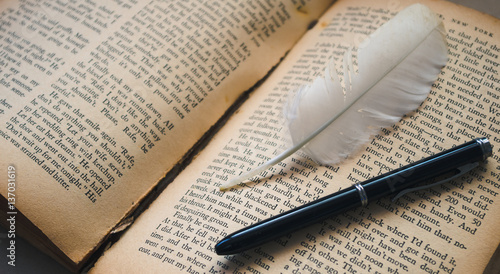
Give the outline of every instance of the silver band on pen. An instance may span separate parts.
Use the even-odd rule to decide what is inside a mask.
[[[368,200],[367,195],[362,185],[358,183],[354,184],[360,196],[361,204],[362,206],[366,206],[368,204]]]

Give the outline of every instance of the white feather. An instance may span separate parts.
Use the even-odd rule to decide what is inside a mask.
[[[370,136],[377,133],[381,128],[390,126],[400,120],[403,115],[416,109],[427,96],[434,81],[447,60],[447,51],[443,25],[436,15],[424,5],[416,4],[405,9],[377,30],[360,44],[358,51],[358,74],[354,73],[350,50],[344,57],[344,88],[341,84],[332,60],[325,70],[325,75],[314,80],[312,84],[301,87],[293,100],[284,108],[293,146],[265,164],[250,172],[223,184],[220,189],[226,189],[258,174],[302,148],[312,159],[322,164],[335,164],[347,157],[369,140]]]

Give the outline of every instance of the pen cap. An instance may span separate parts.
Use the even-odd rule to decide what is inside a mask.
[[[493,147],[492,146],[488,139],[483,137],[484,138],[479,138],[474,140],[477,141],[481,147],[483,151],[484,158],[482,159],[485,160],[489,157],[492,156]]]
[[[403,190],[416,184],[422,183],[444,175],[449,175],[451,176],[460,172],[459,168],[465,165],[482,161],[492,155],[492,146],[488,139],[484,138],[479,138],[468,142],[410,164],[369,180],[362,184],[367,194],[369,200],[377,199],[386,195]]]

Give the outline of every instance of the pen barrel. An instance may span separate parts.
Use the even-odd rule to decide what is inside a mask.
[[[361,204],[358,193],[354,187],[349,187],[338,192],[333,195],[329,195],[309,203],[257,223],[251,225],[233,233],[225,238],[215,246],[216,253],[220,255],[226,255],[238,253],[258,246],[304,227],[315,223],[330,216],[344,212]]]
[[[378,199],[391,194],[397,193],[410,187],[446,175],[451,176],[460,172],[459,168],[465,165],[478,162],[483,160],[492,155],[492,146],[486,138],[479,138],[468,142],[405,166],[379,176],[373,178],[366,181],[361,184],[365,191],[369,201]]]

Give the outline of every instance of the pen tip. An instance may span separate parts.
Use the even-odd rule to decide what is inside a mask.
[[[242,250],[241,249],[241,244],[236,241],[235,243],[234,238],[230,237],[226,237],[217,243],[214,247],[215,251],[217,255],[232,255],[237,253]]]
[[[226,242],[222,241],[218,243],[217,243],[214,248],[217,255],[230,255],[230,252],[228,252],[231,246],[224,243]]]

